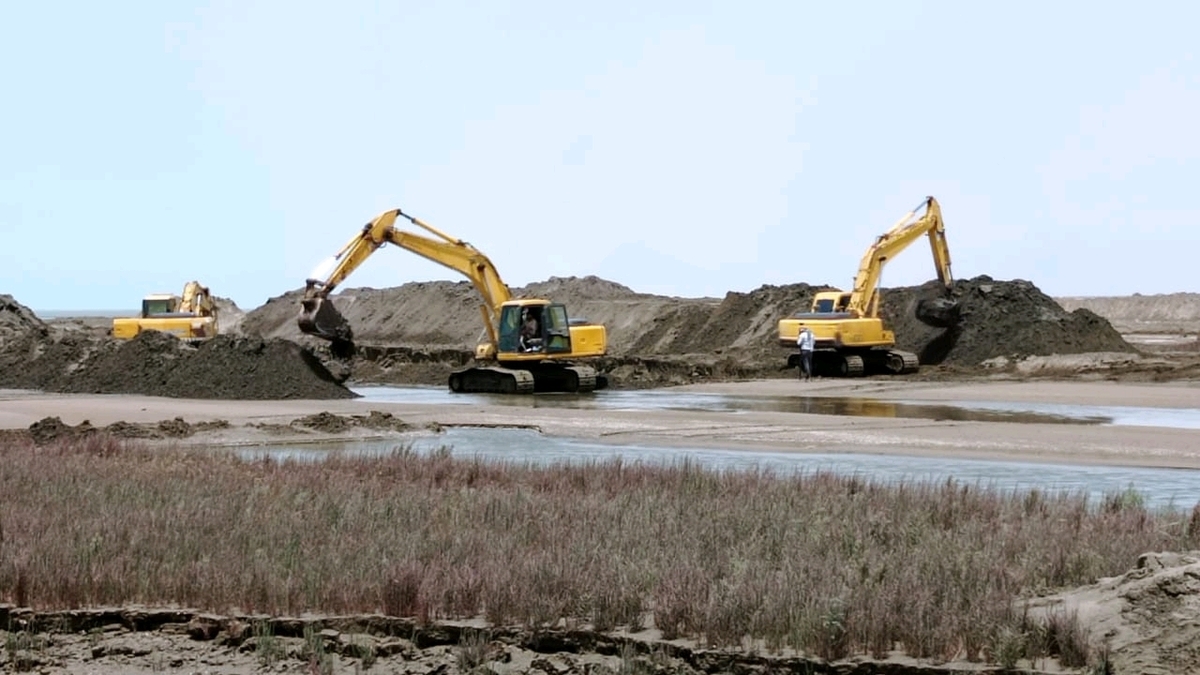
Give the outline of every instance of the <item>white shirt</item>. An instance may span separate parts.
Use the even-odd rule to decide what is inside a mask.
[[[810,330],[805,329],[801,331],[798,337],[797,342],[798,347],[803,351],[810,351],[814,349],[814,337]]]

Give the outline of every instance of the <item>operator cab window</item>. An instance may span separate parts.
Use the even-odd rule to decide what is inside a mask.
[[[822,299],[817,301],[816,306],[816,312],[821,313],[832,313],[834,309],[834,303],[832,299]]]
[[[170,301],[166,299],[157,299],[153,300],[143,300],[143,315],[147,317],[167,314],[171,313]]]
[[[520,340],[521,352],[541,352],[545,345],[545,329],[542,308],[537,306],[528,306],[522,310]]]
[[[552,304],[547,307],[545,312],[546,322],[546,331],[548,343],[548,350],[556,352],[565,351],[571,351],[569,318],[565,306],[558,304]]]

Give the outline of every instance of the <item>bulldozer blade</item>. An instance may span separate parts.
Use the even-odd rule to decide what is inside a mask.
[[[352,331],[349,324],[336,308],[331,301],[325,298],[306,298],[301,301],[302,309],[297,321],[298,326],[301,332],[338,343],[351,343],[353,339]]]
[[[932,299],[923,299],[918,302],[916,309],[916,315],[919,320],[933,327],[948,328],[957,324],[959,317],[959,305],[955,300],[948,298],[934,298]]]

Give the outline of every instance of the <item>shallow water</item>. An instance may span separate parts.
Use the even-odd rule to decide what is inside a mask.
[[[497,405],[532,408],[561,408],[611,410],[685,410],[736,414],[749,411],[765,411],[847,416],[909,418],[938,420],[1165,427],[1200,430],[1200,408],[1154,408],[1123,406],[1094,406],[986,401],[966,401],[955,404],[884,400],[861,397],[778,396],[774,397],[733,396],[722,394],[672,391],[668,389],[642,390],[608,390],[583,395],[561,394],[542,394],[531,396],[514,396],[479,394],[453,394],[443,387],[410,387],[363,386],[353,388],[367,402],[391,402],[448,405]]]
[[[781,475],[821,470],[888,483],[934,480],[939,482],[951,477],[960,482],[1008,491],[1030,489],[1084,491],[1095,504],[1105,496],[1133,488],[1151,508],[1170,506],[1190,508],[1200,500],[1200,471],[1191,470],[1053,465],[1017,462],[859,454],[817,454],[735,450],[672,448],[632,445],[611,445],[544,435],[529,429],[451,428],[441,435],[417,437],[411,441],[412,450],[424,454],[448,446],[454,456],[539,465],[604,461],[620,457],[624,461],[668,465],[686,460],[713,470],[767,469]],[[386,454],[404,444],[374,441],[323,444],[266,446],[237,450],[243,457],[253,458],[269,455],[278,459],[317,460],[334,453],[370,455]]]

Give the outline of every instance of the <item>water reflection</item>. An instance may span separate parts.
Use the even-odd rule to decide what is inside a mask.
[[[961,482],[1004,490],[1065,490],[1086,492],[1093,501],[1131,487],[1137,490],[1151,507],[1173,506],[1191,508],[1200,496],[1200,471],[1167,469],[1039,464],[1020,462],[856,454],[820,454],[708,449],[667,448],[633,445],[616,446],[575,439],[545,436],[531,430],[471,428],[449,428],[442,434],[412,439],[412,449],[423,454],[449,445],[454,456],[537,465],[602,461],[620,457],[624,460],[666,465],[686,459],[713,470],[769,469],[781,475],[822,470],[884,482],[956,479]],[[395,442],[354,442],[318,445],[267,446],[237,451],[245,458],[268,456],[309,461],[325,458],[331,452],[368,455],[387,454],[401,445]]]
[[[970,406],[945,404],[888,401],[862,397],[828,397],[806,396],[760,397],[662,390],[606,391],[587,395],[555,394],[516,396],[480,394],[452,394],[440,387],[400,387],[364,386],[353,389],[367,402],[387,402],[446,405],[489,405],[532,408],[560,408],[610,410],[672,410],[735,413],[751,411],[870,417],[909,418],[937,420],[1061,424],[1112,424],[1116,418],[1105,409],[1074,409],[1068,405],[1053,409],[1040,409],[1037,405],[974,404]],[[1200,411],[1191,411],[1200,429]],[[1133,419],[1127,414],[1122,420]]]

